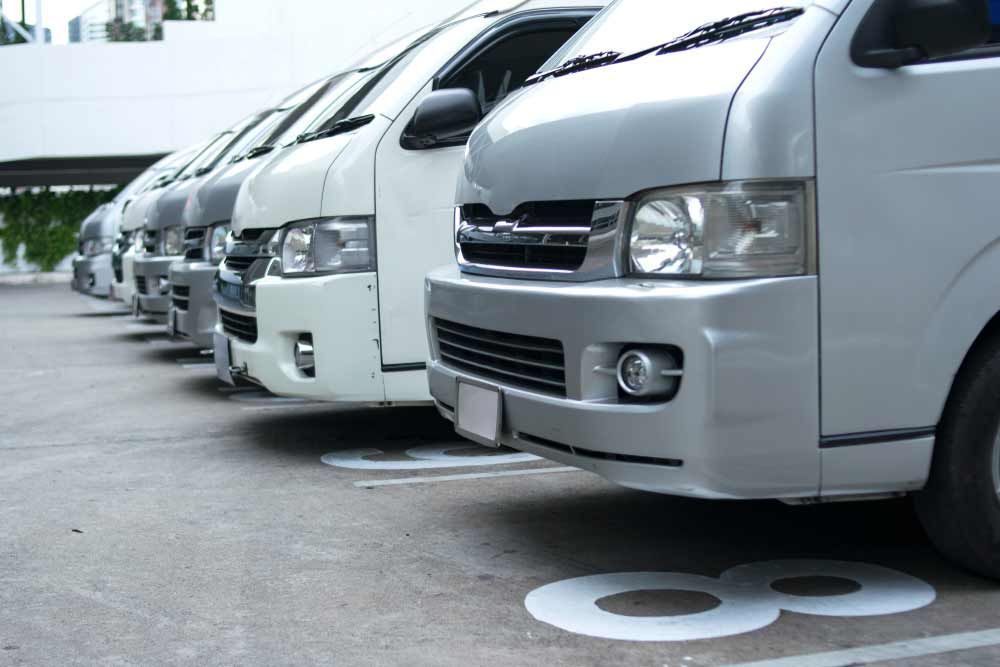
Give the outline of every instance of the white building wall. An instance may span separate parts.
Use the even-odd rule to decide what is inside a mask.
[[[0,48],[0,70],[6,74],[0,96],[0,161],[46,157],[71,157],[159,153],[171,151],[201,139],[308,82],[343,67],[373,46],[445,17],[469,3],[465,0],[379,0],[375,3],[360,3],[344,0],[217,0],[215,22],[166,22],[163,42],[127,43],[87,43],[41,47],[22,45]],[[499,7],[514,4],[509,0],[494,0]]]

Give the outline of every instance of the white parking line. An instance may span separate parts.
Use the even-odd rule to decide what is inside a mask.
[[[412,477],[383,480],[363,481],[354,482],[354,486],[362,488],[398,485],[422,484],[484,478],[501,477],[524,475],[533,475],[554,473],[585,472],[581,469],[572,467],[554,467],[550,468],[540,468],[491,472],[447,475]]]
[[[725,667],[842,667],[879,661],[904,659],[991,646],[1000,645],[1000,628],[980,631],[952,634],[835,651],[794,656],[776,659],[734,664]]]
[[[210,371],[214,374],[216,370],[214,364],[198,363],[187,363],[185,364],[180,364],[181,368],[188,370]]]

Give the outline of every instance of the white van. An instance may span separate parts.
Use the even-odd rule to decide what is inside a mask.
[[[385,402],[429,401],[425,374],[426,342],[422,327],[422,279],[425,272],[451,256],[450,212],[466,139],[483,114],[514,89],[598,11],[593,0],[537,0],[517,2],[482,2],[423,34],[380,65],[354,71],[344,83],[350,89],[290,147],[279,152],[242,183],[232,217],[233,240],[222,263],[216,297],[220,319],[215,342],[215,356],[220,377],[231,382],[235,376],[258,382],[277,394],[338,401]]]
[[[985,0],[794,0],[777,9],[760,0],[723,0],[694,3],[618,0],[554,57],[522,91],[509,97],[472,135],[457,191],[456,265],[432,272],[425,285],[432,395],[459,432],[481,443],[506,445],[594,471],[625,486],[665,493],[708,498],[777,498],[797,503],[916,494],[916,506],[933,541],[956,561],[987,575],[1000,576],[1000,299],[994,288],[1000,271],[1000,42],[1000,6],[994,1],[991,27]]]
[[[345,72],[312,83],[281,101],[273,113],[254,130],[254,134],[224,166],[218,169],[188,196],[182,215],[184,246],[184,260],[171,264],[168,277],[172,292],[168,321],[171,335],[190,341],[199,348],[212,349],[217,318],[217,308],[213,296],[218,265],[223,257],[235,200],[241,184],[263,161],[263,157],[294,143],[299,134],[324,110],[344,93],[340,83],[349,75]]]

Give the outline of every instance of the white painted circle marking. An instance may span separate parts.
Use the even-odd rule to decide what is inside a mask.
[[[321,461],[325,464],[337,467],[362,470],[402,470],[433,469],[522,463],[538,460],[537,456],[521,452],[489,455],[455,455],[448,452],[476,448],[477,445],[470,443],[456,443],[447,445],[425,445],[408,449],[404,452],[412,460],[373,461],[367,458],[384,454],[382,450],[371,448],[348,450],[329,453],[321,457]]]
[[[545,585],[529,593],[524,600],[527,610],[536,619],[573,633],[609,639],[633,641],[685,641],[723,637],[759,630],[773,623],[783,610],[826,616],[863,616],[906,612],[926,606],[935,600],[935,590],[924,581],[898,571],[872,564],[819,560],[775,560],[738,566],[724,572],[718,579],[698,575],[664,572],[613,573],[579,577]],[[633,617],[605,611],[596,606],[599,600],[613,595],[644,590],[678,590],[706,593],[722,602],[712,610],[683,615],[650,617]],[[834,577],[855,581],[862,589],[845,594],[817,597],[791,595],[776,591],[771,586],[775,581],[794,577]]]

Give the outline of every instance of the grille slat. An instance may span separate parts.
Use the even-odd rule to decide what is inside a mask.
[[[562,345],[559,341],[529,336],[496,332],[459,324],[443,320],[437,318],[436,325],[439,330],[469,338],[480,340],[489,343],[501,343],[508,346],[518,347],[527,350],[547,352],[552,352],[562,355],[563,351]]]
[[[447,364],[476,375],[544,392],[565,396],[566,392],[564,349],[560,341],[536,337],[486,330],[435,318],[434,322],[438,351],[443,361]]]
[[[246,316],[220,309],[219,315],[224,331],[233,337],[251,343],[256,343],[258,336],[257,322],[256,317]]]
[[[147,282],[145,276],[135,276],[135,281],[136,291],[140,294],[146,295]]]
[[[477,354],[492,357],[501,361],[525,364],[543,369],[552,370],[563,372],[563,365],[560,363],[547,363],[526,358],[519,358],[493,351],[487,348],[483,348],[477,349],[466,344],[459,343],[452,339],[450,334],[446,337],[440,334],[444,332],[439,332],[439,344]]]

